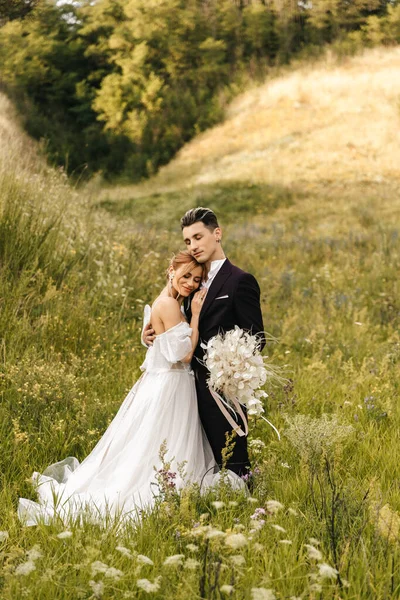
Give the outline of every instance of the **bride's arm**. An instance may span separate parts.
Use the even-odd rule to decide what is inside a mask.
[[[191,340],[192,344],[192,349],[190,353],[186,357],[182,359],[182,362],[188,363],[191,362],[194,353],[198,343],[199,337],[199,331],[198,329],[200,312],[207,292],[207,290],[199,290],[193,297],[191,304],[191,311],[192,315],[191,317],[190,326],[192,330]]]

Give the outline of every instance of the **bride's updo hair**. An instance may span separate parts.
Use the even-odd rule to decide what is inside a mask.
[[[186,250],[182,250],[172,257],[170,261],[168,270],[171,266],[175,271],[181,267],[185,267],[182,271],[182,275],[189,272],[193,269],[200,266],[202,270],[201,276],[203,281],[206,276],[206,268],[205,264],[200,263]],[[166,271],[167,279],[169,276],[169,270]]]

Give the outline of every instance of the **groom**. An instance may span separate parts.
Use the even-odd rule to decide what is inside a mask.
[[[229,331],[236,325],[255,334],[263,332],[263,323],[260,304],[260,288],[255,278],[232,264],[226,257],[221,244],[222,232],[214,212],[207,208],[199,207],[187,211],[181,220],[182,233],[187,249],[199,263],[206,263],[208,277],[202,286],[208,289],[200,315],[199,326],[199,341],[191,365],[195,375],[199,414],[204,429],[214,454],[217,463],[221,466],[222,460],[221,454],[226,442],[225,433],[232,431],[232,427],[223,415],[208,389],[208,371],[202,363],[204,352],[200,344],[205,343],[221,331]],[[235,442],[233,453],[226,466],[240,476],[247,474],[250,467],[247,449],[247,438],[237,436]],[[148,329],[144,334],[144,340],[148,345],[154,338],[154,330]],[[190,301],[185,304],[185,313],[190,323]],[[265,343],[261,335],[260,341],[261,350]],[[239,416],[237,425],[241,425]]]

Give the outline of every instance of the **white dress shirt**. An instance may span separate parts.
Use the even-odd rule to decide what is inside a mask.
[[[224,263],[226,259],[226,258],[223,259],[215,260],[211,262],[210,269],[209,271],[207,280],[203,281],[201,288],[202,289],[206,288],[207,289],[210,287],[215,277],[221,268]]]

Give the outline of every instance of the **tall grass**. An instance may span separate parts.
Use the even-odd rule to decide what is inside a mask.
[[[398,271],[400,266],[398,185],[395,178],[384,181],[363,181],[301,182],[288,186],[248,180],[197,184],[187,190],[178,176],[167,190],[156,183],[124,190],[72,189],[63,175],[46,167],[36,149],[20,132],[11,108],[2,97],[0,126],[7,138],[0,148],[0,257],[1,263],[0,474],[0,535],[0,597],[5,599],[138,598],[291,598],[398,598],[400,586],[399,567],[400,496],[398,482],[400,322]],[[185,209],[200,202],[219,210],[224,230],[224,248],[232,261],[255,274],[261,285],[265,328],[279,340],[266,349],[272,360],[285,368],[288,381],[284,387],[270,389],[266,410],[283,435],[280,443],[262,421],[251,422],[250,442],[254,484],[251,498],[223,486],[204,496],[190,489],[180,498],[170,493],[140,524],[123,531],[86,523],[63,534],[62,523],[24,529],[16,517],[18,497],[36,497],[28,480],[32,472],[71,454],[83,459],[99,439],[136,377],[145,352],[138,341],[143,304],[153,298],[162,284],[167,257],[182,244],[176,220]]]

